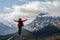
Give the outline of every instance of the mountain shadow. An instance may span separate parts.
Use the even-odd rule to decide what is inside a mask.
[[[41,36],[42,37],[52,35],[58,33],[60,33],[60,28],[58,28],[55,26],[51,24],[48,25],[40,30],[34,31],[32,33],[33,36]]]

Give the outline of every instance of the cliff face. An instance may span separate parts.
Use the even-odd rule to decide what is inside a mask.
[[[52,24],[54,25],[58,28],[60,28],[60,21],[56,21]]]

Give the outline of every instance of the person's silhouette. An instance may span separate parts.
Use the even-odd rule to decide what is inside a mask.
[[[21,32],[22,26],[24,26],[23,22],[27,21],[27,18],[26,20],[22,20],[20,17],[18,21],[16,20],[13,21],[18,22],[18,33],[20,36]]]

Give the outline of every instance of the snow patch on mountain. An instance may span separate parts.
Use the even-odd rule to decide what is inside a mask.
[[[48,24],[52,24],[53,22],[60,20],[60,17],[55,15],[52,15],[53,14],[49,15],[48,13],[41,13],[36,17],[36,19],[34,19],[34,21],[31,22],[30,24],[28,24],[26,29],[30,30],[31,31],[39,30],[45,27],[45,26],[47,26]],[[49,16],[48,15],[49,15]]]

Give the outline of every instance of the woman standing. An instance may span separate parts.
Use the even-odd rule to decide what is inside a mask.
[[[24,26],[23,22],[27,21],[27,18],[26,20],[22,20],[20,17],[18,21],[17,20],[13,20],[18,23],[18,34],[21,35],[21,31],[23,25]]]

